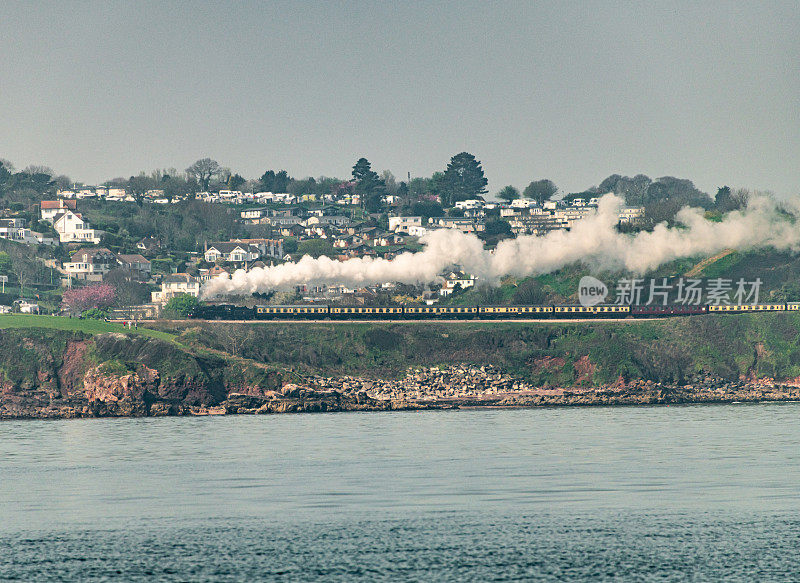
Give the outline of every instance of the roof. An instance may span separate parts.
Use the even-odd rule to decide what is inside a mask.
[[[234,250],[238,248],[247,251],[257,250],[256,246],[246,243],[222,242],[210,244],[209,243],[208,250],[215,249],[220,252],[227,255],[234,251]]]
[[[186,273],[175,273],[164,276],[163,283],[192,283],[197,281],[190,275]]]
[[[126,263],[142,263],[149,264],[150,262],[146,258],[139,254],[120,254],[116,256],[121,262]]]
[[[41,201],[40,205],[42,210],[49,209],[53,209],[68,208],[73,210],[77,209],[77,200],[67,200],[61,199],[54,201]]]
[[[88,262],[87,258],[92,258],[99,255],[114,255],[109,249],[105,248],[81,248],[71,256],[72,263],[80,260],[80,262]]]

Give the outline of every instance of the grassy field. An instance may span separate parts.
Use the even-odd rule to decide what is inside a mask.
[[[169,333],[140,327],[136,329],[130,329],[120,324],[94,320],[42,315],[18,314],[2,314],[0,318],[0,329],[10,329],[39,328],[68,331],[78,331],[93,335],[112,332],[137,334],[168,341],[175,342],[175,336]]]

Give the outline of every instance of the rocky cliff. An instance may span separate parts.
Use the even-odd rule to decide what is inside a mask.
[[[573,357],[571,366],[562,356],[542,355],[529,360],[532,374],[521,375],[496,366],[468,364],[410,367],[400,377],[384,378],[362,374],[322,376],[306,369],[300,374],[283,364],[260,363],[210,348],[131,334],[111,333],[92,335],[74,332],[34,328],[0,331],[0,419],[231,414],[263,414],[307,412],[399,410],[484,406],[503,407],[616,405],[783,400],[800,400],[800,378],[779,380],[755,374],[759,354],[739,378],[726,378],[700,369],[680,382],[665,382],[622,375],[610,382],[594,382],[596,363],[589,355]],[[570,383],[538,382],[542,372],[569,366],[575,371]]]

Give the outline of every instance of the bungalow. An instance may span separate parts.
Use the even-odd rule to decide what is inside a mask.
[[[351,223],[351,219],[349,217],[338,215],[332,216],[313,216],[307,219],[304,224],[308,227],[315,226],[329,226],[346,227]]]
[[[105,248],[85,248],[79,250],[73,254],[70,261],[63,263],[63,269],[66,274],[70,278],[82,281],[97,282],[101,282],[106,274],[117,266],[117,258],[111,251]]]
[[[470,233],[481,232],[485,230],[485,225],[483,222],[468,218],[438,217],[433,217],[429,219],[429,224],[436,225],[444,228],[455,229],[465,233]]]
[[[199,280],[185,273],[174,273],[164,277],[161,284],[161,290],[157,291],[151,292],[151,299],[153,303],[165,304],[174,297],[185,294],[191,295],[195,297],[199,297],[200,289],[200,284]]]
[[[254,208],[246,209],[240,212],[241,219],[251,222],[255,222],[270,215],[270,210],[266,207],[260,207],[258,208]]]

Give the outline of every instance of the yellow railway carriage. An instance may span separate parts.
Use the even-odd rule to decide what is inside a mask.
[[[275,305],[277,306],[257,306],[255,312],[256,318],[261,319],[317,319],[326,318],[328,314],[328,306],[317,306],[313,305],[305,306]]]
[[[603,305],[598,305],[594,306],[555,306],[554,311],[555,318],[562,317],[588,317],[592,316],[601,317],[625,317],[631,313],[631,306]]]
[[[533,317],[548,317],[553,314],[554,310],[552,306],[479,306],[478,311],[481,318],[490,319],[515,318],[516,317],[522,318]]]
[[[403,313],[403,308],[398,306],[396,307],[336,307],[334,306],[330,308],[330,317],[337,319],[391,319],[400,318]]]
[[[786,304],[761,304],[739,305],[732,304],[730,305],[711,305],[707,308],[709,312],[724,313],[739,312],[737,313],[754,312],[767,312],[784,311],[788,308]]]

